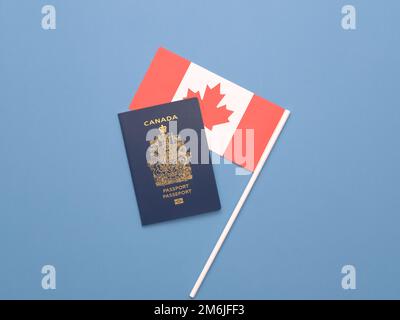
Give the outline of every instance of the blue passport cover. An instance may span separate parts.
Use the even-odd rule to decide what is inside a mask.
[[[221,207],[217,188],[204,131],[204,127],[198,100],[194,98],[122,113],[118,114],[124,141],[128,160],[140,214],[142,225],[146,225],[173,219],[219,210]],[[181,133],[183,129],[193,129],[197,135],[197,139],[187,143],[190,139]],[[174,158],[168,150],[177,150]],[[153,129],[151,138],[147,136],[150,129]],[[170,157],[164,163],[165,157]],[[175,158],[177,161],[168,161]],[[202,162],[201,159],[208,159]]]

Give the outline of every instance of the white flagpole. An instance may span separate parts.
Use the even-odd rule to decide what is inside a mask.
[[[195,297],[203,281],[215,259],[223,244],[236,219],[255,182],[279,135],[291,111],[285,110],[280,120],[267,145],[252,175],[246,187],[221,234],[205,265],[204,266],[195,284],[190,293],[190,297],[193,298]]]

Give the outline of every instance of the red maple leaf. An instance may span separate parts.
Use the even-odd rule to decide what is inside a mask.
[[[190,89],[188,91],[186,99],[191,98],[198,98],[203,119],[205,127],[211,130],[215,124],[216,125],[228,122],[228,117],[234,112],[227,109],[225,105],[218,107],[218,105],[221,101],[225,95],[220,93],[220,83],[213,88],[210,88],[207,84],[203,99],[199,92],[195,92]]]

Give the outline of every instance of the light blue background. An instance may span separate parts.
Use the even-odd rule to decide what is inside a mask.
[[[291,110],[292,114],[229,237],[199,293],[198,298],[309,299],[400,298],[400,256],[399,137],[400,1],[322,1],[318,0],[230,1],[59,1],[0,1],[0,298],[60,299],[65,298],[187,298],[190,290],[242,191],[248,178],[235,176],[232,166],[214,166],[223,208],[221,212],[141,228],[117,115],[127,108],[157,48],[161,45]],[[357,31],[344,31],[341,27],[341,7],[349,2],[357,8]],[[41,7],[51,3],[57,8],[57,31],[44,31],[41,27]],[[346,291],[341,288],[341,267],[347,263],[357,267],[357,289]],[[51,264],[57,268],[57,290],[41,289],[41,266]]]

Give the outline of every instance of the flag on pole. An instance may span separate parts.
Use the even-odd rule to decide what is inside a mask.
[[[289,115],[289,111],[213,73],[202,67],[163,48],[159,48],[152,62],[130,105],[130,109],[134,110],[183,99],[196,97],[198,99],[204,124],[209,149],[215,153],[250,171],[252,175],[209,257],[206,262],[189,296],[194,298],[225,240],[253,186]]]
[[[286,116],[285,109],[241,87],[174,53],[163,48],[159,48],[153,60],[130,105],[130,109],[139,109],[154,105],[180,100],[187,98],[197,97],[200,104],[207,140],[210,150],[253,172],[269,142],[275,143],[271,139],[276,130],[281,130],[280,123]]]

